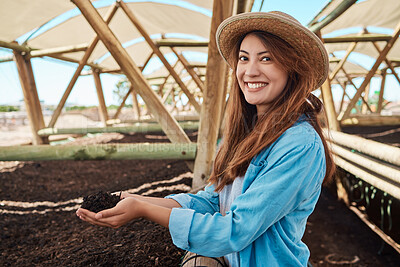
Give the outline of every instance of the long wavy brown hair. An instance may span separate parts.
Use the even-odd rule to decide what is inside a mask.
[[[305,114],[307,119],[314,128],[320,137],[324,146],[326,161],[326,174],[324,178],[324,183],[328,182],[334,174],[335,166],[330,150],[322,131],[321,123],[317,117],[321,112],[323,108],[322,102],[311,93],[317,85],[318,77],[314,77],[313,67],[294,49],[287,42],[276,36],[265,32],[252,32],[263,42],[270,52],[272,60],[288,73],[288,82],[282,93],[271,104],[267,112],[258,116],[256,106],[247,103],[238,83],[236,73],[232,73],[232,87],[230,91],[223,135],[223,141],[216,156],[212,173],[209,179],[210,183],[216,185],[215,191],[221,191],[224,186],[233,182],[235,178],[244,175],[252,158],[265,148],[271,144],[298,120],[301,115]],[[239,41],[236,47],[232,52],[230,64],[236,71],[240,46],[245,35]]]

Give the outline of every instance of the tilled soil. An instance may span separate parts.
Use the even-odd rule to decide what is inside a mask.
[[[48,161],[26,162],[0,162],[0,200],[3,204],[0,208],[0,266],[178,266],[184,252],[173,245],[168,230],[151,222],[143,220],[136,220],[118,229],[103,228],[84,223],[76,217],[75,212],[80,203],[81,197],[101,191],[116,192],[126,189],[139,194],[163,197],[171,193],[186,192],[191,184],[191,174],[185,162],[173,160],[126,160],[124,161]],[[313,266],[400,266],[400,257],[391,247],[385,246],[382,256],[377,254],[381,246],[381,240],[343,204],[338,202],[330,190],[324,188],[316,209],[309,219],[304,239],[311,251],[311,262]],[[74,144],[101,143],[168,142],[163,134],[146,135],[142,134],[127,135],[115,134],[105,134],[90,138],[78,138]],[[356,258],[355,264],[334,264],[340,261],[353,262]],[[191,133],[191,138],[195,140],[195,133]]]

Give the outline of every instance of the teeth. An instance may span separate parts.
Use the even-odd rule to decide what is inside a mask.
[[[267,85],[267,83],[247,83],[249,88],[254,89],[262,87]]]

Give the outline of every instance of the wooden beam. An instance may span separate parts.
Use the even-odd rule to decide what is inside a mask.
[[[184,54],[178,53],[172,46],[171,49],[175,54],[178,58],[178,59],[182,64],[186,70],[192,78],[198,87],[203,93],[204,89],[204,86],[203,81],[201,81],[198,75],[194,72],[193,68],[189,68],[189,63],[183,55]]]
[[[391,37],[391,35],[383,35],[367,34],[364,34],[360,35],[347,36],[339,37],[333,37],[323,38],[324,43],[335,43],[356,42],[377,42],[386,41],[386,42],[390,41]]]
[[[24,97],[24,100],[30,125],[32,136],[32,144],[36,145],[48,143],[48,139],[40,137],[37,133],[38,130],[44,127],[44,120],[38,95],[34,77],[31,63],[28,54],[24,56],[19,53],[20,52],[13,51],[19,75],[21,85]]]
[[[329,80],[332,81],[339,71],[344,65],[347,60],[347,59],[351,52],[353,52],[357,44],[356,42],[353,42],[348,48],[345,55],[340,61],[334,68],[331,72],[329,76]]]
[[[343,0],[334,10],[321,21],[309,27],[310,30],[314,32],[318,32],[319,31],[333,21],[343,13],[357,1],[358,0]]]
[[[16,42],[9,42],[1,41],[0,39],[0,47],[9,48],[7,49],[12,49],[14,51],[21,53],[28,53],[33,49],[27,46],[21,45],[20,45]]]
[[[374,64],[370,70],[354,96],[347,107],[345,111],[340,114],[338,118],[340,121],[349,117],[351,110],[354,106],[367,86],[377,70],[379,66],[387,55],[391,49],[398,38],[398,37],[400,33],[400,22],[396,27],[392,35],[392,39],[388,42],[376,60]]]
[[[47,127],[54,127],[59,116],[78,78],[80,74],[96,46],[100,38],[96,35],[91,41],[84,55],[80,61],[78,66],[59,103],[54,111],[53,115]],[[113,4],[108,11],[105,17],[106,24],[110,23],[111,20],[119,7],[115,4]]]
[[[113,117],[113,119],[117,119],[122,110],[122,109],[124,106],[126,101],[130,94],[130,93],[134,93],[133,87],[132,84],[128,91],[124,97],[117,110]]]
[[[4,146],[0,151],[0,161],[20,161],[43,160],[122,160],[143,159],[152,160],[163,159],[190,160],[194,159],[196,151],[196,144],[192,143],[140,143],[136,144],[107,144],[85,145],[51,146],[52,145],[30,146]]]
[[[387,181],[383,180],[379,175],[368,172],[352,163],[345,160],[338,156],[334,156],[334,160],[337,165],[345,170],[350,173],[358,177],[366,182],[383,191],[386,192],[400,201],[400,188],[392,183]]]
[[[170,115],[148,83],[137,66],[136,65],[121,44],[93,6],[89,0],[72,0],[73,3],[80,9],[82,14],[87,20],[121,68],[129,80],[131,84],[138,92],[159,123],[161,124],[162,128],[170,140],[174,143],[190,143],[190,140],[174,118]],[[123,2],[118,3],[122,6]]]
[[[331,129],[336,131],[340,131],[340,126],[337,120],[337,116],[336,111],[334,105],[332,93],[330,83],[328,79],[322,84],[321,89],[321,93],[323,101],[325,107],[325,111],[327,116],[329,127]]]
[[[235,9],[236,14],[244,13],[246,12],[250,12],[254,3],[254,0],[239,0],[235,1],[237,5],[236,6],[236,11]]]
[[[122,0],[118,2],[125,13],[150,46],[154,52],[159,58],[167,69],[171,74],[171,75],[179,85],[181,89],[182,89],[197,112],[200,113],[201,108],[199,104],[185,85],[179,76],[172,67],[166,59],[158,47],[154,43],[150,36],[142,26],[133,13]]]
[[[352,80],[352,79],[349,74],[345,71],[343,67],[342,66],[341,70],[345,75],[349,82],[356,90],[357,92],[358,88],[357,87]],[[372,111],[368,104],[364,98],[360,98],[367,107],[370,112],[372,112]],[[352,99],[347,95],[349,97],[350,101]],[[355,106],[355,107],[357,110],[359,109]]]
[[[141,114],[140,105],[138,101],[137,94],[133,89],[131,93],[132,97],[132,105],[134,111],[135,109],[137,116],[137,118],[140,122]]]
[[[375,159],[364,154],[358,153],[348,149],[342,147],[333,143],[332,142],[331,147],[333,153],[341,157],[346,160],[354,163],[361,166],[369,171],[375,172],[382,176],[389,182],[397,183],[400,188],[400,170],[384,162]]]
[[[39,136],[61,135],[68,134],[77,134],[82,135],[90,133],[94,134],[95,133],[141,133],[162,132],[162,129],[159,123],[146,123],[142,122],[140,123],[136,123],[132,125],[128,126],[99,127],[72,128],[44,128],[39,130],[38,133]],[[180,122],[179,125],[185,130],[198,130],[199,122]]]
[[[377,114],[364,114],[362,115],[352,115],[348,118],[342,121],[341,120],[341,125],[349,125],[368,126],[374,126],[395,125],[400,125],[400,117],[395,115],[385,116]]]
[[[32,51],[30,54],[31,57],[38,57],[47,56],[55,54],[59,54],[84,51],[88,48],[88,45],[86,44],[81,44],[79,45],[67,46],[63,47],[59,47],[46,49],[36,50]]]
[[[383,97],[385,85],[386,79],[386,70],[383,70],[380,90],[379,95],[379,97],[377,109],[377,113],[380,114],[382,110],[383,104]]]
[[[386,56],[384,60],[389,69],[392,71],[392,76],[393,74],[399,83],[400,85],[400,79],[395,70],[393,66],[392,67],[392,63],[388,58],[387,60]],[[378,51],[379,55],[382,52],[378,46],[375,42],[372,42],[372,43],[377,51]]]
[[[154,54],[154,52],[151,52],[151,53],[146,60],[143,65],[144,66],[142,66],[138,68],[142,70],[140,71],[143,71],[153,56]]]
[[[66,61],[68,62],[80,64],[81,60],[77,60],[60,54],[51,54],[53,55],[48,55],[46,56],[55,59],[57,59],[62,61]],[[87,62],[83,65],[89,66],[89,67],[98,69],[102,71],[101,67],[98,65],[93,63]]]
[[[326,138],[337,144],[353,149],[362,153],[387,162],[396,166],[400,167],[400,148],[377,142],[353,135],[335,131],[332,130],[328,133],[325,129],[324,132]]]
[[[209,43],[208,41],[201,41],[189,40],[185,40],[179,41],[181,40],[176,40],[160,39],[162,40],[155,41],[155,45],[159,46],[157,47],[163,47],[161,46],[168,47],[208,47]]]
[[[98,97],[99,105],[99,110],[98,110],[100,117],[101,121],[105,127],[107,125],[108,115],[103,92],[100,75],[99,71],[95,69],[94,71],[93,69],[93,76],[95,84],[96,92]]]
[[[192,187],[197,188],[203,186],[206,182],[211,173],[212,165],[215,157],[217,140],[219,132],[219,128],[221,119],[221,109],[223,108],[225,100],[224,89],[226,74],[228,70],[228,66],[221,58],[218,51],[215,38],[215,34],[218,26],[223,20],[232,15],[233,4],[233,0],[225,1],[213,1],[213,14],[211,22],[210,40],[208,48],[208,55],[206,79],[203,95],[203,99],[202,110],[200,114],[200,122],[198,140],[198,151],[195,162],[193,183]]]
[[[136,97],[136,103],[137,101],[136,95],[137,93],[132,86],[132,84],[130,88],[124,97],[117,110],[113,117],[113,119],[117,119],[121,112],[130,93],[132,93],[132,97],[133,95],[135,99]],[[153,54],[152,52],[151,54],[146,61],[143,66],[140,70],[142,72],[149,62]],[[138,113],[138,120],[140,116],[140,112]],[[140,108],[137,110],[140,111],[140,110]]]
[[[168,80],[171,75],[171,73],[170,73],[165,77],[159,77],[164,79],[164,81],[159,87],[160,95],[162,99],[163,97],[163,92],[162,94],[163,89],[166,84]],[[175,69],[179,62],[179,60],[178,60],[174,63],[173,68]],[[182,72],[178,73],[181,74],[181,73]],[[164,101],[161,102],[164,103]]]
[[[323,99],[324,107],[327,117],[329,128],[333,130],[340,131],[340,126],[337,120],[337,116],[334,104],[333,98],[330,81],[329,76],[322,85],[320,89],[322,98]],[[317,35],[321,40],[321,35],[320,31],[317,31]]]

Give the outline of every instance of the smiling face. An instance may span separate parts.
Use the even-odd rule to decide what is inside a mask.
[[[256,34],[249,33],[243,40],[240,46],[239,57],[236,72],[237,80],[246,100],[249,104],[256,105],[258,114],[266,112],[273,101],[281,94],[285,87],[288,79],[288,73],[284,70],[271,58],[271,54],[266,46]]]

